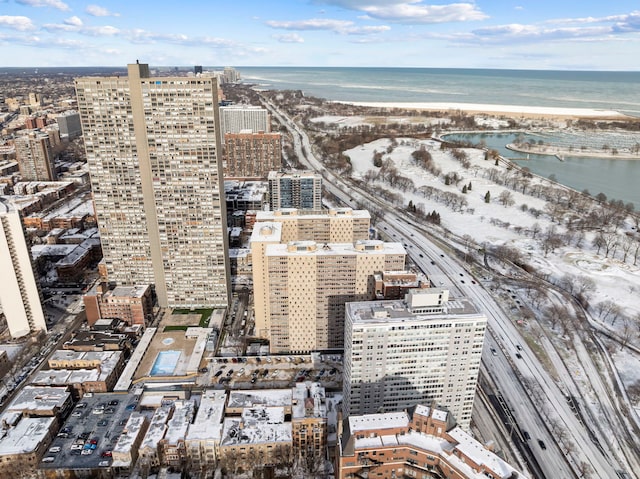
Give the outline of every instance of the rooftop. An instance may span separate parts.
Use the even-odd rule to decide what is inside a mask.
[[[284,422],[284,408],[280,407],[256,407],[243,409],[242,418],[228,418],[224,420],[221,442],[220,446],[230,446],[242,444],[256,444],[282,442],[287,443],[292,440],[292,431],[291,422]]]
[[[313,241],[301,241],[291,242],[287,244],[270,244],[265,247],[265,256],[299,256],[303,255],[312,256],[325,256],[339,255],[343,256],[354,255],[388,255],[392,254],[405,255],[406,251],[401,243],[389,243],[376,240],[365,240],[354,243],[317,243]]]
[[[56,409],[62,409],[71,396],[66,387],[49,387],[27,386],[22,388],[11,403],[7,407],[6,411],[46,411]]]
[[[444,302],[441,308],[435,308],[435,312],[427,312],[415,313],[409,310],[404,300],[392,300],[346,303],[346,309],[347,315],[352,318],[353,324],[363,325],[368,324],[406,323],[410,321],[421,322],[426,320],[463,318],[478,319],[486,317],[476,307],[470,299],[464,298],[459,298]],[[433,293],[434,289],[425,290]]]
[[[363,431],[375,429],[383,429],[407,427],[409,423],[409,415],[405,412],[393,412],[391,413],[372,414],[359,416],[351,416],[348,418],[350,430],[352,434],[358,431]]]
[[[189,426],[194,417],[196,404],[194,400],[185,400],[181,401],[176,401],[173,403],[174,407],[173,415],[169,421],[165,436],[165,440],[171,445],[177,445],[179,441],[185,439]]]
[[[188,440],[199,440],[220,439],[222,424],[227,396],[225,391],[207,390],[203,394],[195,420],[189,426],[186,438]]]
[[[0,439],[0,456],[9,455],[30,453],[37,449],[40,443],[47,438],[54,422],[57,420],[53,417],[39,418],[32,418],[24,417],[13,427],[2,430],[2,436]]]
[[[229,397],[227,408],[244,408],[258,406],[290,406],[292,402],[292,393],[291,389],[266,389],[264,390],[245,390],[231,391]]]

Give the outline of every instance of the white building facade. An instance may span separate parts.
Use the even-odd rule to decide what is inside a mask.
[[[420,403],[436,402],[450,411],[462,428],[469,429],[487,319],[468,299],[449,300],[447,290],[433,288],[424,290],[411,290],[403,300],[380,301],[351,303],[346,304],[344,353],[343,410],[345,416],[402,410]]]
[[[7,202],[0,200],[0,269],[2,280],[2,284],[0,288],[0,304],[4,313],[10,334],[14,338],[20,337],[39,330],[46,332],[46,324],[41,302],[40,290],[34,276],[30,252],[27,245],[22,224],[19,213]]]

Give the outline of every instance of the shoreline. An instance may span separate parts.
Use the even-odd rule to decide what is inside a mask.
[[[447,111],[458,110],[470,113],[481,113],[507,116],[516,114],[526,117],[555,117],[576,119],[581,118],[616,119],[631,119],[636,118],[613,110],[602,110],[583,108],[545,107],[514,105],[482,104],[468,103],[410,102],[376,102],[344,101],[331,101],[333,102],[366,107],[396,109],[413,109],[429,111]]]
[[[539,147],[536,146],[528,147],[517,145],[511,143],[504,146],[509,150],[528,154],[552,156],[557,157],[559,161],[564,161],[564,157],[574,157],[593,158],[619,160],[625,160],[629,161],[640,160],[640,155],[626,152],[620,152],[616,154],[610,153],[606,153],[601,150],[574,150],[546,145]]]

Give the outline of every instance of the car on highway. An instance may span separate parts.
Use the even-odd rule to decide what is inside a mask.
[[[528,431],[524,430],[522,431],[524,439],[526,440],[530,440],[531,439],[530,437],[530,433],[529,435]]]
[[[546,450],[546,446],[543,440],[538,439],[538,443],[541,448],[541,449]]]
[[[497,350],[496,352],[495,348],[490,348],[490,350],[492,354],[492,355],[497,356]]]

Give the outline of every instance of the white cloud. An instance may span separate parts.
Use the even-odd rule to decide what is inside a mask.
[[[405,24],[431,24],[453,22],[461,22],[483,20],[489,18],[473,3],[454,3],[439,5],[426,4],[421,0],[318,0],[315,3],[323,3],[338,6],[346,9],[364,12],[371,18]]]
[[[79,34],[96,37],[99,36],[113,36],[121,32],[119,29],[115,27],[107,25],[103,26],[86,26],[81,23],[74,23],[67,21],[72,19],[68,19],[62,24],[46,24],[42,26],[43,29],[51,32],[58,31],[74,32]]]
[[[111,12],[106,8],[98,5],[93,4],[86,6],[85,12],[90,15],[99,17],[110,16],[120,16],[120,14],[118,13]]]
[[[275,34],[271,37],[282,43],[304,43],[304,39],[299,35],[295,33],[290,33],[292,34]]]
[[[363,35],[373,33],[378,33],[386,31],[391,28],[387,26],[356,26],[353,21],[330,19],[308,19],[310,20],[290,21],[267,21],[266,24],[272,28],[301,31],[318,30],[332,31],[339,34],[358,35]]]
[[[425,5],[421,3],[412,2],[410,3],[402,3],[387,5],[370,5],[359,8],[373,18],[394,22],[406,24],[430,24],[456,22],[462,22],[483,20],[489,17],[481,11],[477,9],[476,5],[468,3],[457,3],[445,5]]]
[[[82,26],[83,24],[82,20],[78,17],[77,16],[73,16],[69,18],[64,20],[64,23],[68,25],[77,26]]]
[[[69,6],[65,3],[60,0],[16,0],[16,2],[25,5],[35,7],[51,7],[62,11],[66,11],[70,10]]]
[[[33,30],[35,28],[30,18],[23,16],[10,16],[2,15],[0,18],[0,27],[4,27],[13,29],[21,31]]]

